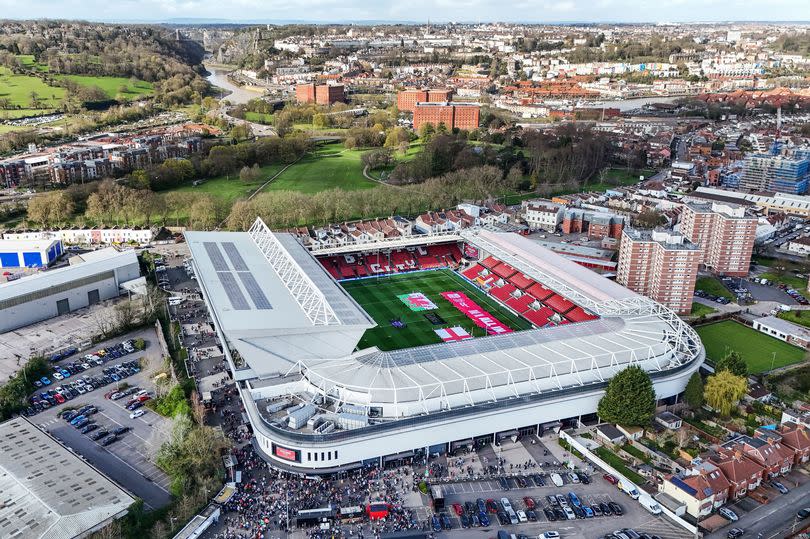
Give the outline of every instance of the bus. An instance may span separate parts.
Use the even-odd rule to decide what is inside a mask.
[[[301,510],[296,514],[295,520],[298,527],[310,527],[318,525],[323,529],[328,529],[330,523],[334,518],[335,512],[330,504],[325,507],[313,509]]]
[[[373,502],[367,505],[366,512],[370,520],[375,520],[382,519],[388,517],[390,511],[390,507],[388,503],[380,501],[376,501],[378,502]]]
[[[445,509],[445,504],[444,495],[442,490],[440,486],[433,486],[430,491],[434,510],[438,513]]]
[[[339,508],[338,514],[337,518],[344,524],[350,524],[360,522],[363,520],[364,512],[363,508],[359,506],[352,506],[348,507],[343,507]]]

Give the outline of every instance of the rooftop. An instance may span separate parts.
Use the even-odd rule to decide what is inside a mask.
[[[82,535],[110,519],[121,515],[135,500],[110,480],[24,418],[17,418],[0,424],[0,528],[4,537],[67,539]]]

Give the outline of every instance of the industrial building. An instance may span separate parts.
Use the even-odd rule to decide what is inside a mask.
[[[31,268],[46,267],[53,263],[63,252],[62,242],[58,239],[19,240],[15,239],[0,239],[0,268],[17,268],[26,267]]]
[[[2,498],[0,505],[0,535],[5,538],[50,539],[70,539],[88,536],[114,520],[125,515],[135,499],[80,457],[23,417],[19,417],[0,424],[0,491]]]
[[[71,265],[0,284],[0,332],[6,332],[98,303],[119,296],[122,292],[122,286],[139,278],[140,274],[139,262],[134,251],[119,252],[113,248],[98,250],[71,259]]]
[[[346,102],[345,87],[341,84],[328,84],[304,83],[296,85],[295,93],[297,102],[302,103],[315,103],[328,106],[338,102]]]
[[[671,399],[682,392],[690,376],[702,363],[706,355],[697,334],[667,307],[641,296],[518,235],[471,228],[424,237],[425,249],[413,243],[414,238],[385,239],[360,246],[339,245],[309,252],[294,235],[271,232],[259,218],[248,232],[187,232],[186,237],[203,294],[252,427],[256,451],[274,466],[303,473],[332,473],[370,463],[380,464],[420,454],[447,452],[459,447],[495,443],[505,436],[539,432],[593,414],[611,376],[633,364],[650,373],[658,399]],[[431,279],[428,265],[440,264],[429,248],[441,240],[466,257],[440,270],[446,275],[480,291],[532,324],[511,333],[486,317],[487,334],[467,339],[396,349],[358,346],[367,331],[380,326],[343,286],[343,279],[360,279],[355,271],[331,274],[328,259],[334,256],[353,263],[376,250],[403,250],[401,257],[418,256],[419,269],[409,270],[391,254],[391,267],[381,271],[419,271],[420,278]]]

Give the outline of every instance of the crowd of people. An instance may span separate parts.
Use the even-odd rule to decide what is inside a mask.
[[[250,443],[232,451],[242,473],[242,481],[237,492],[222,507],[222,514],[213,537],[217,539],[236,539],[281,537],[288,531],[298,528],[298,511],[331,507],[337,516],[327,533],[316,526],[301,528],[308,537],[341,537],[378,538],[385,533],[419,528],[420,524],[412,510],[405,507],[405,498],[413,485],[413,470],[407,466],[384,470],[372,466],[342,473],[336,477],[325,479],[303,477],[268,466],[266,462],[257,456]],[[388,516],[370,521],[365,514],[351,522],[341,521],[338,508],[359,507],[364,511],[368,503],[382,501],[388,505]]]

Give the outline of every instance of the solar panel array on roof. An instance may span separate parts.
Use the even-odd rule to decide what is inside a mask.
[[[230,269],[227,264],[216,242],[204,242],[203,245],[213,266],[216,271],[227,271]]]
[[[249,271],[248,267],[237,248],[233,242],[222,242],[222,246],[231,262],[234,269],[239,272],[245,271]]]
[[[691,496],[693,496],[698,493],[695,489],[684,482],[677,476],[673,476],[670,480],[674,485],[682,490]]]
[[[242,282],[247,292],[257,309],[272,309],[272,306],[251,272],[238,272],[237,274]]]
[[[232,307],[236,310],[251,310],[251,308],[238,285],[235,277],[229,272],[217,272],[221,284],[227,295],[231,303]]]

